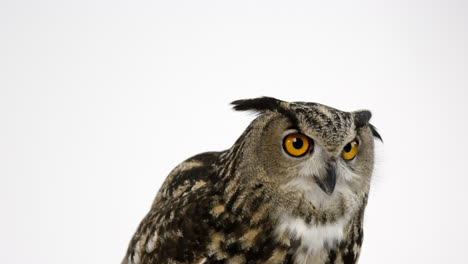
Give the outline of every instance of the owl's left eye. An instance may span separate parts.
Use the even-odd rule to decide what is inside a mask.
[[[343,159],[348,161],[354,159],[355,156],[357,155],[359,144],[357,140],[353,140],[344,147],[342,151],[342,155]]]
[[[295,133],[287,135],[284,139],[283,146],[285,151],[290,155],[295,157],[299,157],[305,155],[308,150],[309,150],[310,144],[308,137],[302,134],[296,133]]]

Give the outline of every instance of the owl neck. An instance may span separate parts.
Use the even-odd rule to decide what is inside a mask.
[[[232,229],[233,234],[245,232],[245,230],[259,230],[265,237],[257,236],[248,243],[256,244],[255,248],[270,249],[283,250],[289,254],[283,258],[291,260],[284,263],[305,264],[334,263],[357,263],[363,238],[363,224],[364,205],[348,218],[344,218],[321,224],[307,223],[307,219],[299,215],[292,215],[290,210],[282,210],[277,196],[271,193],[269,189],[263,183],[255,186],[238,185],[235,187],[229,184],[225,194],[225,204],[224,209],[226,214],[223,218],[228,221],[224,225]],[[244,234],[240,237],[239,241],[249,236]]]

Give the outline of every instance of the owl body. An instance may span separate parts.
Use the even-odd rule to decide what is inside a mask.
[[[308,103],[290,103],[267,97],[233,102],[236,110],[255,110],[260,114],[249,126],[231,148],[225,151],[199,154],[178,165],[168,176],[156,197],[149,212],[142,221],[131,241],[123,263],[130,264],[171,263],[195,263],[199,264],[220,263],[244,264],[263,263],[275,264],[348,263],[357,262],[363,238],[362,222],[368,194],[373,164],[373,137],[380,137],[373,126],[368,123],[371,114],[367,111],[344,112],[318,104]],[[359,147],[351,160],[348,154],[355,150],[356,143]]]

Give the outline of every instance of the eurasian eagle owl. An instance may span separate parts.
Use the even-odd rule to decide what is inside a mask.
[[[217,263],[242,264],[265,263],[271,264],[350,263],[357,263],[363,238],[363,217],[370,187],[374,156],[374,137],[381,139],[375,128],[369,122],[372,113],[365,110],[346,112],[316,103],[300,102],[287,102],[268,97],[234,101],[234,110],[258,112],[258,116],[247,128],[231,148],[225,151],[203,153],[190,158],[179,165],[170,173],[158,193],[149,212],[142,221],[132,239],[123,263],[130,264],[164,264],[175,263],[212,264]]]

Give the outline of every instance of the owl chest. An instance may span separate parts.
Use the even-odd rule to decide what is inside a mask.
[[[293,257],[293,263],[295,264],[330,263],[330,252],[333,252],[344,241],[344,229],[348,223],[344,220],[340,220],[333,223],[320,225],[313,225],[305,223],[301,218],[291,217],[288,216],[281,219],[276,229],[276,233],[279,239],[290,241],[295,241],[295,251]]]

